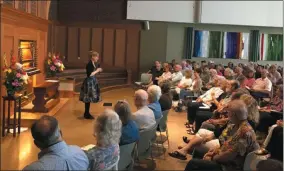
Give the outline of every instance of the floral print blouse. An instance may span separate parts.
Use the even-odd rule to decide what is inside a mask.
[[[282,112],[283,108],[283,99],[279,98],[281,97],[276,96],[272,99],[271,103],[271,107],[270,105],[271,110],[275,110],[279,112]]]
[[[120,153],[118,144],[115,144],[108,147],[99,147],[97,146],[90,150],[86,152],[90,163],[89,169],[91,170],[98,171],[102,171],[116,163],[119,157],[119,153]]]
[[[229,152],[233,152],[237,153],[237,155],[235,159],[227,163],[223,163],[223,165],[226,169],[227,170],[242,170],[246,155],[251,152],[256,150],[259,149],[259,145],[256,140],[256,136],[254,131],[253,129],[247,121],[246,121],[242,123],[238,129],[234,131],[234,124],[229,124],[226,129],[221,133],[223,134],[219,137],[220,143],[223,145],[218,149],[216,151],[217,154],[222,153]],[[225,137],[225,139],[223,138],[221,137]]]

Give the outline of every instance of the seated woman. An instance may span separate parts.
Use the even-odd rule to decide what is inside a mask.
[[[198,96],[200,94],[202,86],[202,81],[200,77],[201,71],[201,70],[202,69],[198,68],[194,70],[193,81],[191,85],[188,90],[184,89],[181,89],[180,92],[180,100],[184,100],[186,96]]]
[[[255,74],[254,76],[255,72],[253,69],[249,69],[251,70],[248,70],[248,76],[245,82],[245,85],[250,88],[252,88],[252,87],[255,82]]]
[[[137,124],[131,118],[132,113],[131,112],[129,104],[125,101],[118,101],[114,107],[115,112],[118,114],[120,119],[122,123],[122,130],[120,140],[119,146],[132,143],[138,141],[139,137],[139,130]]]
[[[171,79],[172,73],[171,74],[169,65],[167,65],[164,67],[164,71],[163,74],[159,77],[156,78],[157,81],[158,79],[158,84],[162,84],[161,83],[170,79]]]
[[[192,71],[187,69],[188,70],[185,70],[183,78],[181,80],[177,86],[175,90],[179,95],[181,90],[185,90],[190,88],[192,84]]]
[[[230,122],[231,122],[223,132],[223,135],[226,135],[227,139],[220,139],[220,142],[216,141],[216,146],[221,146],[218,148],[212,148],[209,152],[204,155],[203,159],[193,159],[189,161],[185,169],[187,171],[195,170],[203,171],[207,170],[222,171],[223,169],[227,170],[242,171],[245,158],[247,154],[260,148],[257,142],[255,133],[250,125],[247,120],[247,110],[245,105],[242,101],[238,100],[234,100],[229,103],[227,110]]]
[[[260,121],[258,127],[257,125],[257,129],[259,132],[266,133],[268,132],[268,128],[274,124],[279,119],[279,115],[274,114],[273,116],[272,114],[270,113],[274,111],[283,113],[283,86],[278,86],[276,90],[275,96],[272,99],[270,104],[268,104],[268,106],[260,108]]]
[[[87,152],[87,155],[89,159],[90,163],[90,170],[102,171],[116,163],[119,158],[119,142],[121,134],[121,122],[117,113],[111,110],[105,110],[102,114],[98,116],[94,124],[94,136],[96,137],[97,143],[95,147]]]
[[[170,110],[172,106],[172,98],[170,94],[170,87],[171,85],[169,81],[164,81],[166,82],[162,82],[160,85],[162,93],[161,98],[160,96],[159,103],[160,103],[162,112],[168,110]]]

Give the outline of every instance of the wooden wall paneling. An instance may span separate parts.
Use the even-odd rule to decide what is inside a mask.
[[[116,30],[112,29],[104,29],[103,32],[104,32],[103,37],[103,54],[102,52],[103,63],[109,66],[113,66],[114,56],[114,31]]]
[[[125,49],[126,45],[126,31],[121,29],[117,29],[116,31],[115,38],[115,54],[114,52],[115,59],[115,63],[114,61],[115,66],[120,67],[125,67],[126,48]]]
[[[93,28],[92,31],[92,44],[91,46],[92,50],[96,51],[97,52],[101,55],[102,53],[102,49],[103,45],[102,47],[103,37],[103,29],[101,28]]]
[[[80,41],[79,45],[80,49],[80,59],[83,63],[87,63],[89,59],[90,42],[91,37],[90,36],[90,29],[88,28],[80,28]]]
[[[127,30],[127,40],[126,63],[126,68],[130,68],[132,72],[132,79],[135,80],[136,80],[138,76],[139,66],[139,47],[140,37],[139,30],[131,29],[129,30]]]
[[[68,62],[78,62],[78,28],[76,27],[69,27],[68,30],[68,51],[67,55]]]
[[[66,32],[67,30],[65,26],[56,26],[55,29],[55,46],[53,50],[56,53],[60,53],[62,57],[63,56],[66,56],[66,48],[67,44],[66,39],[67,39],[66,35],[67,36]]]

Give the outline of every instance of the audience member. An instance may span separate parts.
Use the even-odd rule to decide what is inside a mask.
[[[161,88],[159,86],[154,85],[150,86],[147,90],[148,96],[148,102],[149,102],[148,106],[154,113],[155,118],[156,120],[160,118],[161,118],[162,114],[162,111],[161,106],[159,102],[159,100],[162,94],[161,92]]]
[[[243,75],[242,75],[238,77],[237,82],[238,80],[240,84],[240,88],[235,92],[239,93],[250,94],[250,93],[247,88],[246,83],[247,78]]]
[[[258,78],[255,82],[252,87],[252,89],[250,89],[252,96],[256,97],[254,98],[268,97],[270,94],[272,89],[272,85],[271,81],[267,78],[268,71],[265,69],[264,68],[261,72],[261,78]]]
[[[200,77],[204,86],[208,84],[210,79],[210,74],[208,66],[203,66],[202,73],[201,71]]]
[[[233,80],[234,78],[234,73],[232,69],[228,68],[227,67],[224,71],[224,77],[228,80]]]
[[[270,113],[274,111],[283,113],[283,86],[279,86],[276,90],[275,96],[272,99],[269,105],[265,107],[262,107],[258,110],[260,110],[260,120],[257,130],[264,133],[267,133],[268,131],[269,126],[273,125],[281,116],[275,114],[278,114],[276,113],[273,115]]]
[[[148,100],[148,93],[144,90],[140,89],[135,92],[134,99],[134,103],[137,109],[138,110],[134,113],[133,114],[133,119],[136,123],[138,126],[139,130],[143,130],[152,128],[156,123],[155,118],[154,112],[147,106]]]
[[[106,110],[101,114],[99,115],[94,124],[94,135],[96,138],[97,143],[95,147],[88,151],[87,150],[87,155],[89,159],[90,163],[90,170],[102,171],[110,167],[119,160],[120,151],[119,144],[120,139],[121,135],[121,126],[122,126],[121,122],[117,113],[112,110]]]
[[[159,77],[156,79],[158,80],[158,84],[159,84],[164,81],[166,81],[170,79],[171,79],[172,75],[171,71],[170,73],[170,69],[169,65],[167,65],[164,67],[164,71],[163,74]]]
[[[271,65],[269,68],[269,73],[267,77],[268,77],[268,79],[273,83],[271,84],[275,84],[282,78],[281,74],[277,71],[277,69],[276,65]]]
[[[209,89],[215,85],[213,83],[215,79],[226,79],[222,76],[217,75],[217,71],[214,69],[210,69],[209,73],[210,71],[210,77],[209,82],[206,86],[206,88],[207,88]]]
[[[160,103],[162,112],[168,110],[170,110],[172,106],[172,98],[170,94],[170,82],[168,81],[166,81],[164,82],[160,85],[162,93],[161,98],[160,96],[159,103]]]
[[[131,144],[132,143],[138,141],[139,137],[139,130],[137,124],[131,118],[132,115],[129,104],[125,101],[123,100],[119,100],[114,107],[115,112],[118,114],[120,119],[122,123],[121,134],[120,141],[119,145]]]
[[[233,77],[237,80],[239,76],[243,75],[242,72],[243,74],[243,69],[242,68],[238,66],[237,68],[236,66],[234,73],[235,71],[235,76]]]
[[[227,109],[229,118],[231,123],[227,127],[223,132],[225,134],[230,137],[224,140],[219,140],[220,148],[212,148],[209,152],[205,154],[203,159],[194,159],[190,160],[185,169],[186,171],[197,170],[203,170],[201,171],[209,170],[222,171],[224,167],[227,170],[233,170],[242,171],[245,158],[247,154],[259,148],[256,140],[256,136],[252,128],[247,120],[247,112],[245,104],[241,100],[237,100],[230,102]]]
[[[183,99],[187,96],[199,96],[201,91],[202,85],[202,80],[200,78],[199,74],[201,74],[201,70],[202,69],[198,68],[194,70],[194,74],[193,78],[194,78],[192,83],[188,90],[186,90],[182,89],[180,92],[180,100],[185,100]]]
[[[59,127],[58,122],[53,116],[44,115],[32,125],[31,129],[31,133],[34,140],[34,144],[42,151],[38,155],[38,160],[27,166],[22,170],[60,170],[64,171],[71,170],[87,170],[89,165],[89,161],[86,155],[80,147],[66,144],[62,137],[61,131]]]
[[[264,67],[260,65],[256,65],[255,64],[256,68],[255,71],[256,69],[255,75],[255,79],[261,78],[261,72],[264,68]]]
[[[234,65],[232,62],[228,62],[228,69],[229,67],[232,71],[234,67]]]
[[[248,76],[246,80],[245,85],[251,89],[253,85],[255,82],[254,70],[253,69],[249,69],[251,70],[248,70]]]
[[[216,68],[217,74],[217,75],[222,76],[223,76],[223,72],[224,70],[222,65],[220,63],[219,66],[218,64]]]
[[[188,68],[188,69],[192,70],[192,65],[190,60],[186,60],[186,64]]]
[[[173,87],[174,86],[175,86],[179,83],[183,76],[183,75],[181,71],[181,66],[179,65],[175,65],[174,68],[174,74],[173,72],[171,79]]]
[[[148,72],[148,73],[152,74],[152,81],[154,85],[158,85],[158,78],[163,74],[163,70],[161,66],[161,63],[159,61],[155,61],[155,66],[152,67]]]
[[[185,70],[184,76],[183,77],[177,86],[176,89],[175,89],[178,94],[180,94],[180,90],[185,90],[190,88],[192,84],[192,70]]]

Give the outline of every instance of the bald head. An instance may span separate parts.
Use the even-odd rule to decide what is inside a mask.
[[[137,108],[142,107],[147,105],[148,97],[148,93],[144,90],[140,89],[136,91],[134,97],[135,105]]]
[[[231,101],[228,105],[229,119],[230,119],[232,123],[237,124],[241,122],[242,121],[247,120],[248,115],[247,108],[245,104],[242,100],[235,100]]]
[[[54,117],[46,115],[44,115],[38,120],[34,122],[31,128],[31,132],[34,139],[34,143],[41,149],[47,148],[48,147],[60,141],[61,141],[61,135],[60,130],[58,125],[58,121]]]

